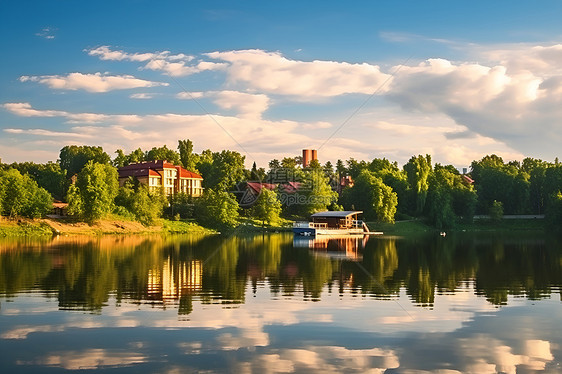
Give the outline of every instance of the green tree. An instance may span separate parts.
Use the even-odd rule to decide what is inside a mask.
[[[39,187],[37,183],[27,174],[22,175],[17,169],[9,169],[5,171],[0,171],[0,209],[1,214],[13,217],[23,216],[33,218],[43,217],[52,210],[52,196],[43,188]]]
[[[153,147],[150,151],[146,152],[145,159],[146,161],[150,161],[165,160],[175,165],[180,165],[180,156],[177,152],[169,148],[165,145],[161,147]]]
[[[429,186],[428,183],[428,178],[432,170],[431,157],[430,155],[423,156],[419,155],[417,156],[412,156],[408,162],[403,167],[406,173],[408,182],[412,191],[413,191],[415,198],[415,202],[416,208],[415,213],[418,215],[423,212]]]
[[[297,163],[294,157],[285,157],[281,162],[281,167],[283,168],[290,169],[294,169],[297,167]]]
[[[113,166],[117,168],[119,168],[128,165],[128,157],[127,157],[122,149],[118,149],[115,151],[116,155],[112,162]]]
[[[502,220],[504,214],[503,203],[498,201],[494,201],[489,209],[489,215],[491,220],[497,222],[501,221],[501,218]]]
[[[68,178],[80,172],[86,164],[90,161],[101,164],[106,164],[110,163],[111,159],[109,155],[103,151],[103,148],[98,146],[80,146],[72,145],[63,147],[60,151],[59,162],[61,169],[65,171]]]
[[[168,202],[162,191],[150,192],[149,187],[140,183],[134,183],[127,181],[123,187],[120,187],[115,200],[116,205],[121,206],[134,215],[136,220],[145,225],[152,225],[157,219],[161,217],[164,207]]]
[[[114,200],[118,192],[118,174],[116,169],[111,165],[95,163],[90,160],[83,169],[79,172],[76,182],[76,190],[69,190],[68,199],[73,211],[80,213],[80,217],[90,221],[94,221],[102,218],[114,210]]]
[[[548,208],[545,216],[548,226],[558,231],[562,230],[562,194],[559,190],[557,193],[551,196],[551,200],[548,206]]]
[[[193,144],[191,140],[188,139],[184,140],[178,140],[178,149],[181,163],[183,167],[190,171],[194,172],[198,172],[196,167],[198,160],[198,155],[193,152]]]
[[[396,212],[398,201],[396,193],[392,191],[392,188],[384,184],[381,178],[376,176],[367,170],[363,170],[356,179],[355,183],[353,187],[345,190],[343,198],[344,206],[349,209],[362,210],[367,220],[375,220],[381,222],[394,222],[394,217]]]
[[[140,148],[137,148],[137,149],[133,151],[128,155],[127,156],[127,161],[125,162],[126,166],[128,164],[138,163],[143,161],[147,161],[145,152]]]
[[[222,228],[232,228],[238,225],[238,204],[234,195],[225,191],[220,190],[216,191],[211,189],[207,189],[203,197],[197,201],[195,208],[196,208],[196,218],[202,223],[211,227]]]
[[[251,211],[252,216],[257,219],[266,222],[270,225],[275,225],[279,220],[282,209],[282,205],[277,196],[277,192],[264,188],[262,188],[256,202],[252,208]]]
[[[337,193],[331,189],[328,179],[321,168],[298,171],[297,178],[302,180],[297,194],[302,197],[297,202],[296,208],[298,214],[307,216],[314,213],[327,210],[328,207],[336,203],[338,197]]]
[[[244,179],[244,165],[245,157],[236,151],[224,150],[212,154],[211,162],[209,166],[208,160],[205,160],[206,164],[198,167],[202,174],[204,181],[205,188],[228,191],[232,189],[236,184]]]

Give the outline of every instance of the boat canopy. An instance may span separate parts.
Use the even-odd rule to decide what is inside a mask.
[[[313,214],[311,217],[314,224],[321,224],[325,226],[330,229],[343,229],[358,228],[357,214],[358,215],[364,212],[361,211],[326,211]]]
[[[311,216],[313,218],[319,218],[323,217],[332,218],[347,218],[348,216],[352,216],[356,215],[361,214],[364,212],[362,211],[326,211],[324,212],[320,212],[316,213]]]

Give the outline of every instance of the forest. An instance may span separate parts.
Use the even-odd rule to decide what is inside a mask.
[[[385,158],[376,158],[370,161],[350,159],[322,164],[314,160],[304,169],[301,156],[270,160],[267,169],[257,167],[255,161],[250,169],[245,168],[245,156],[232,150],[194,152],[192,141],[179,140],[176,149],[165,146],[144,150],[139,148],[127,154],[121,149],[116,150],[113,158],[99,146],[66,146],[61,149],[58,161],[41,164],[30,162],[0,163],[0,214],[10,218],[26,217],[37,218],[51,213],[53,200],[68,202],[68,214],[75,219],[90,222],[113,216],[118,216],[151,225],[161,218],[194,220],[206,227],[224,228],[237,227],[241,217],[248,217],[273,226],[284,220],[307,219],[310,214],[324,210],[362,210],[367,221],[392,223],[396,220],[421,219],[438,229],[453,228],[460,222],[471,223],[476,214],[499,220],[505,215],[545,215],[547,224],[557,227],[562,223],[562,166],[557,159],[553,162],[530,158],[519,161],[505,161],[497,155],[489,155],[472,162],[468,174],[462,174],[452,165],[433,164],[430,154],[413,156],[402,166]],[[154,191],[132,178],[119,187],[117,168],[134,163],[164,159],[203,176],[204,195],[197,199],[181,193],[167,198],[162,191]],[[258,182],[265,187],[248,201],[248,182]]]

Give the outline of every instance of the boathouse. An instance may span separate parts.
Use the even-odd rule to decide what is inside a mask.
[[[361,211],[327,211],[323,212],[316,213],[311,216],[312,223],[317,224],[321,224],[326,227],[330,229],[343,229],[356,228],[358,225],[358,215],[364,213]]]

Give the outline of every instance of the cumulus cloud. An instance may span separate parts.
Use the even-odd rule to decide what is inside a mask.
[[[84,90],[90,92],[99,93],[122,89],[128,89],[144,87],[167,86],[169,83],[155,82],[139,79],[129,75],[122,75],[114,76],[100,73],[86,74],[77,72],[71,73],[65,76],[57,75],[33,76],[21,76],[19,81],[24,82],[30,81],[40,83],[46,85],[53,89],[72,90]]]
[[[111,117],[110,115],[91,113],[72,113],[64,111],[54,110],[41,110],[33,108],[30,103],[7,103],[2,105],[3,108],[16,115],[24,117],[61,117],[66,118],[69,123],[90,123],[101,122]]]
[[[385,97],[398,104],[405,111],[432,115],[444,114],[473,133],[501,141],[522,153],[531,155],[539,153],[550,158],[555,157],[562,139],[557,120],[562,113],[560,106],[562,99],[561,79],[551,76],[555,70],[549,71],[548,76],[539,70],[533,71],[511,67],[507,63],[489,66],[473,63],[455,63],[441,59],[430,59],[415,66],[404,67],[397,73]]]
[[[260,50],[237,50],[239,51],[217,52],[207,53],[208,57],[229,63],[227,70],[228,80],[233,84],[240,83],[246,85],[252,89],[268,93],[306,97],[329,97],[352,93],[371,94],[390,78],[390,74],[382,73],[379,67],[365,63],[361,64],[353,64],[345,62],[325,61],[314,60],[310,62],[291,60],[279,53]]]
[[[102,60],[124,61],[123,60],[139,62],[144,62],[156,59],[167,59],[171,61],[184,61],[188,62],[194,59],[194,57],[189,55],[181,54],[172,55],[170,51],[157,52],[153,53],[128,53],[121,50],[113,50],[106,46],[102,46],[92,49],[86,50],[89,55],[98,57]]]
[[[253,94],[236,91],[226,90],[224,91],[192,92],[182,92],[176,95],[177,98],[186,100],[207,97],[212,98],[214,103],[223,109],[236,111],[241,117],[248,118],[260,118],[263,113],[269,108],[270,100],[268,96],[263,94]]]
[[[248,162],[255,161],[264,166],[270,159],[284,157],[291,154],[298,155],[303,148],[316,148],[330,135],[333,124],[325,121],[297,121],[264,119],[256,114],[245,116],[213,114],[213,116],[169,113],[144,115],[77,113],[64,111],[35,109],[28,103],[9,103],[2,106],[17,116],[32,117],[60,117],[70,124],[77,124],[68,131],[60,131],[64,134],[79,134],[73,140],[87,139],[91,144],[99,144],[110,150],[120,148],[131,150],[139,147],[150,148],[157,144],[173,144],[185,136],[186,130],[195,144],[216,149],[235,149],[247,155]],[[474,159],[480,158],[490,150],[507,158],[522,156],[495,139],[478,136],[467,139],[457,139],[447,140],[446,133],[467,130],[448,119],[439,119],[446,124],[434,129],[430,125],[434,117],[421,118],[413,116],[400,119],[394,118],[372,123],[367,115],[357,117],[361,124],[346,128],[329,142],[319,149],[319,156],[322,162],[353,157],[357,159],[371,159],[375,157],[387,157],[402,163],[406,162],[412,154],[427,153],[434,155],[434,161],[464,165]],[[30,130],[13,127],[8,130],[11,135],[26,136],[39,135],[39,129]],[[53,159],[61,147],[53,144]],[[195,93],[196,96],[211,95],[206,93]],[[416,136],[406,136],[409,131]],[[319,131],[326,134],[319,137]]]
[[[119,61],[128,61],[145,63],[142,69],[161,71],[168,75],[176,77],[185,76],[208,70],[220,70],[225,68],[227,64],[203,61],[195,62],[189,65],[195,58],[194,56],[186,55],[182,53],[173,55],[168,51],[159,52],[137,53],[130,53],[120,50],[113,50],[106,46],[101,46],[87,51],[89,55],[98,57],[102,60]]]

